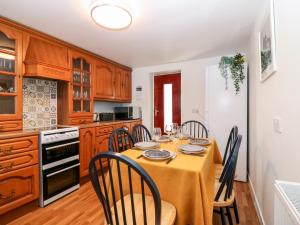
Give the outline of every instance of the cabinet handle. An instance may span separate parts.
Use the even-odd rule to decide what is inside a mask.
[[[11,154],[11,153],[13,149],[13,148],[11,145],[8,149],[0,148],[0,154],[4,155],[3,156]]]
[[[13,169],[14,164],[12,161],[9,165],[5,166],[4,166],[0,164],[0,170],[3,170],[3,172],[7,172]]]
[[[3,200],[11,201],[14,197],[16,193],[15,189],[12,189],[11,194],[7,196],[4,195],[0,193],[0,199]]]

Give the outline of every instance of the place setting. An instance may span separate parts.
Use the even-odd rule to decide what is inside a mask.
[[[177,150],[183,154],[188,155],[203,157],[205,152],[206,152],[207,148],[202,146],[190,144],[184,144],[179,146],[178,146]]]
[[[144,157],[146,159],[154,161],[166,161],[166,164],[169,164],[172,160],[176,158],[177,154],[174,152],[168,150],[162,149],[151,149],[141,152],[143,153],[136,158],[138,159]]]

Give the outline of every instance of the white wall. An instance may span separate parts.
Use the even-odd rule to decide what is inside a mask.
[[[300,1],[296,0],[275,0],[276,40],[278,71],[262,84],[259,80],[258,35],[261,19],[257,21],[256,26],[252,33],[249,46],[250,84],[250,177],[265,223],[269,225],[273,224],[274,191],[273,188],[274,179],[279,179],[291,181],[300,182],[300,111],[300,77],[299,73],[300,59],[300,28],[298,25],[300,22]],[[282,133],[278,134],[273,131],[273,124],[272,119],[279,116]]]
[[[133,69],[132,75],[133,85],[133,94],[132,92],[133,100],[132,105],[141,106],[143,111],[143,122],[148,128],[152,130],[153,124],[153,74],[160,72],[168,72],[181,71],[181,118],[182,122],[191,119],[199,120],[200,121],[204,121],[205,82],[205,78],[206,68],[207,65],[217,64],[219,61],[219,57],[217,58],[211,58],[196,60],[160,65],[138,68]],[[140,100],[136,98],[135,89],[138,86],[142,86],[143,90],[142,93],[142,97]],[[199,113],[193,113],[192,110],[195,109],[199,111]]]

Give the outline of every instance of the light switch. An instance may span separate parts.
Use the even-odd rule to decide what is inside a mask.
[[[281,134],[282,133],[281,128],[280,122],[280,118],[276,117],[274,118],[273,119],[273,130],[277,133]]]

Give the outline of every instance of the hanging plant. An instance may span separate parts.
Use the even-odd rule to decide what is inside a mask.
[[[219,64],[219,68],[222,76],[225,80],[225,88],[227,91],[228,87],[228,74],[230,69],[231,75],[231,79],[232,77],[235,89],[237,95],[238,94],[240,90],[240,84],[242,84],[244,79],[245,79],[244,70],[245,57],[239,53],[232,57],[223,56],[220,61]]]

